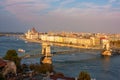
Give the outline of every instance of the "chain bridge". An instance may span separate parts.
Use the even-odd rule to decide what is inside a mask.
[[[73,52],[77,52],[80,51],[80,49],[62,50],[63,51],[51,52],[51,45],[47,43],[42,43],[42,50],[41,50],[41,53],[38,53],[38,54],[24,54],[23,56],[21,56],[21,58],[36,58],[36,57],[41,57],[41,59],[43,59],[42,61],[43,63],[50,63],[51,65],[52,61],[51,58],[53,55],[57,55],[57,54],[64,54],[64,53],[73,53]],[[117,54],[117,55],[120,54],[120,48],[111,48],[108,42],[108,43],[105,45],[105,48],[101,50],[101,55],[103,55],[103,56],[111,56],[111,55],[116,55]],[[88,50],[88,49],[85,49],[85,50]],[[103,51],[103,52],[102,52]],[[43,58],[44,58],[44,59]]]

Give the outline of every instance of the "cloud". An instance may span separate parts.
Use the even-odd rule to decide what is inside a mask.
[[[107,29],[107,32],[113,31],[111,30],[116,31],[113,29],[117,29],[119,27],[120,23],[119,24],[120,18],[120,11],[111,11],[107,10],[108,8],[107,9],[106,7],[101,10],[100,10],[97,8],[85,8],[87,9],[79,8],[58,8],[54,10],[50,11],[49,12],[49,13],[44,16],[42,16],[42,25],[46,26],[47,27],[51,27],[49,28],[55,30],[57,29],[62,30],[66,30],[71,31],[69,30],[80,31],[86,31],[86,32],[90,30],[90,31],[95,32],[101,31],[105,32]]]
[[[109,14],[110,10],[111,10],[112,6],[111,4],[99,5],[96,4],[92,2],[91,3],[85,2],[75,2],[75,0],[67,0],[61,1],[61,3],[60,0],[43,0],[45,1],[37,0],[6,0],[5,4],[7,5],[6,8],[6,10],[16,15],[16,17],[20,18],[21,20],[23,17],[23,20],[27,20],[27,18],[29,22],[29,20],[34,21],[36,19],[40,18],[40,16],[45,15],[52,15],[56,14],[54,15],[58,14],[58,15],[60,14],[66,16],[76,16],[91,15],[95,15],[97,16],[101,14],[105,14],[105,15]],[[51,2],[60,2],[60,3],[59,4],[61,5],[57,6],[54,6],[55,7],[57,8],[52,8],[54,7],[51,4]],[[74,7],[70,7],[64,8],[70,4],[72,3],[77,5],[72,6]],[[114,0],[109,0],[109,2],[112,2],[116,0]],[[114,8],[113,10],[115,10]]]
[[[37,16],[36,16],[38,12],[39,12],[48,8],[49,8],[49,5],[44,3],[40,1],[36,1],[36,2],[33,0],[18,0],[20,1],[16,0],[6,0],[5,6],[6,5],[5,9],[16,16],[17,18],[22,20],[25,21],[29,22],[30,21],[31,22],[35,20],[36,18],[37,20]]]
[[[59,4],[61,5],[62,6],[75,2],[75,0],[65,0]]]
[[[7,6],[6,7],[12,7],[12,8],[15,8],[18,7],[20,9],[21,7],[26,10],[30,10],[31,9],[31,12],[32,10],[37,11],[37,10],[42,10],[47,8],[49,7],[48,4],[46,4],[40,1],[34,1],[34,0],[25,0],[25,1],[24,0],[20,0],[20,1],[12,0],[12,1],[8,0],[6,1],[6,4],[10,4]],[[10,5],[10,6],[9,6]]]
[[[99,5],[98,5],[94,3],[82,2],[84,3],[79,3],[80,6],[78,7],[90,8],[94,9],[92,8],[96,9],[94,8],[99,9],[108,9],[112,7],[112,5],[111,4]]]
[[[109,0],[110,3],[116,2],[118,0]]]
[[[115,2],[117,0],[109,0],[109,3],[103,4],[101,5],[94,2],[76,2],[76,0],[39,0],[6,0],[4,3],[5,9],[14,15],[20,20],[24,22],[33,26],[33,25],[38,26],[39,29],[46,31],[51,29],[56,30],[73,30],[78,31],[80,30],[84,31],[88,31],[88,28],[91,28],[91,32],[92,31],[96,29],[98,32],[102,27],[102,29],[106,26],[108,26],[112,28],[114,25],[118,27],[120,24],[118,21],[120,21],[120,10],[118,6],[118,8],[114,8],[111,3],[111,2]],[[55,3],[59,4],[60,5],[55,5]],[[72,4],[73,4],[73,6],[69,6]],[[45,27],[40,27],[43,26]]]
[[[57,9],[49,12],[48,15],[57,16],[66,17],[70,18],[68,17],[74,18],[78,19],[77,18],[84,19],[88,18],[86,19],[93,19],[91,18],[96,19],[100,19],[103,18],[101,19],[107,18],[111,18],[118,17],[119,18],[120,11],[112,11],[114,12],[105,9],[101,10],[97,9],[92,8],[94,9],[89,8],[85,9],[81,8],[77,8],[63,9],[59,8],[61,9]]]

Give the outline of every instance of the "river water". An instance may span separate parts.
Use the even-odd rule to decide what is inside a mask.
[[[120,80],[120,56],[118,55],[119,56],[106,57],[102,57],[100,56],[100,52],[74,52],[70,53],[64,54],[59,54],[55,55],[52,57],[54,68],[54,69],[56,72],[60,72],[64,73],[65,76],[76,77],[78,76],[81,71],[86,71],[91,74],[92,79],[97,80]],[[26,54],[36,54],[41,53],[41,44],[37,43],[35,43],[27,42],[23,40],[16,37],[8,37],[2,36],[4,37],[0,37],[0,57],[3,57],[6,53],[7,50],[11,49],[15,49],[16,51],[20,48],[24,49],[26,51],[25,53],[21,53],[17,52],[19,56]],[[21,64],[25,63],[28,64],[35,63],[39,63],[40,59],[41,58],[33,58],[29,59],[23,59],[21,62]],[[63,47],[53,46],[51,47],[52,51],[58,51],[67,50],[71,50],[72,48]]]

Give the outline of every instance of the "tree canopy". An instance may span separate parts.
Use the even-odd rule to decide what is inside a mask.
[[[49,64],[40,64],[42,65],[36,64],[37,65],[31,64],[30,67],[30,69],[35,71],[39,73],[40,73],[53,72],[54,70],[53,69],[53,65]]]
[[[110,41],[111,46],[114,47],[120,47],[120,40],[116,40],[118,41]]]
[[[18,58],[18,55],[16,51],[14,50],[8,50],[4,58],[4,59],[11,60],[14,58]]]
[[[91,80],[90,74],[86,73],[88,72],[83,71],[81,72],[80,73],[78,79],[79,80]]]
[[[17,67],[21,65],[20,64],[21,59],[19,58],[17,53],[16,50],[12,49],[13,50],[9,50],[5,53],[7,54],[3,57],[5,60],[9,60],[14,61]]]

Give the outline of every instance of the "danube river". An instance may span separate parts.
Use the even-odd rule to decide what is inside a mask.
[[[100,56],[100,52],[71,52],[73,53],[61,54],[57,54],[52,57],[54,68],[54,69],[56,72],[60,72],[64,73],[65,76],[73,77],[77,77],[81,71],[85,71],[89,72],[92,78],[92,79],[97,80],[120,80],[120,56],[116,56],[108,57],[104,58]],[[26,51],[25,53],[21,53],[17,52],[19,56],[26,54],[36,54],[41,53],[41,44],[37,43],[33,43],[25,41],[21,39],[14,37],[7,37],[4,36],[0,37],[0,56],[3,57],[6,53],[7,50],[11,49],[15,49],[16,51],[20,48],[24,49]],[[21,62],[22,65],[24,63],[29,64],[34,63],[39,63],[40,59],[41,58],[33,58],[29,59],[23,59]],[[59,51],[66,50],[70,50],[73,48],[62,47],[52,46],[52,51]]]

